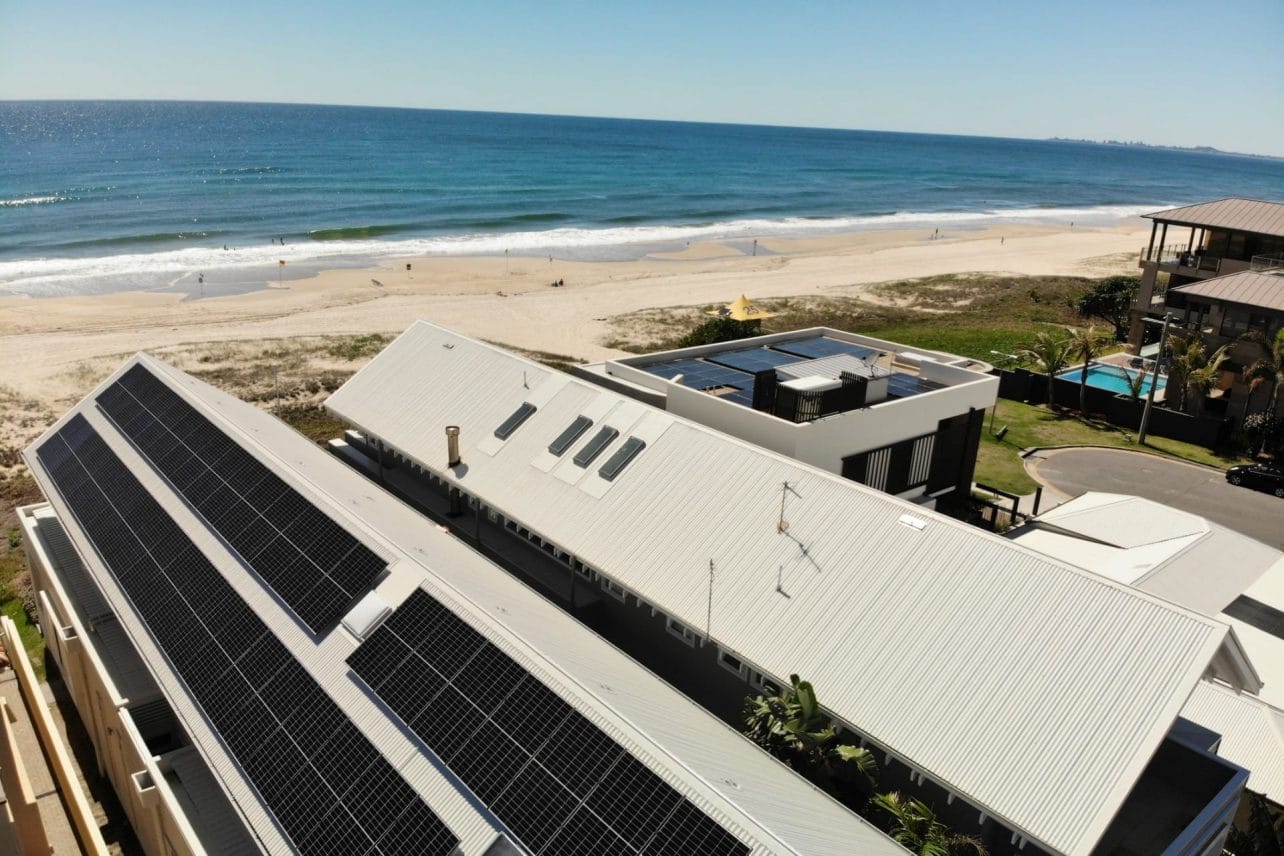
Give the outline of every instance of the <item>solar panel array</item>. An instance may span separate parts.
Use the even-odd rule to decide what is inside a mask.
[[[671,379],[679,374],[683,375],[683,385],[698,390],[706,390],[722,387],[733,387],[739,391],[719,396],[751,407],[755,380],[753,375],[713,363],[698,359],[681,359],[667,362],[648,365],[642,368],[649,373],[667,379]]]
[[[873,348],[820,336],[814,338],[773,343],[770,347],[775,350],[811,359],[848,354],[864,359],[878,355],[879,351]]]
[[[943,388],[947,385],[917,376],[894,372],[889,376],[888,387],[888,395],[892,398],[904,398],[909,397],[937,389]]]
[[[750,850],[585,717],[433,597],[419,589],[348,659],[349,665],[533,853],[561,856],[604,856],[608,854],[739,856]]]
[[[713,353],[704,358],[708,361],[752,374],[771,368],[803,361],[803,358],[762,347],[755,347],[748,349]]]
[[[139,363],[98,396],[97,404],[171,485],[316,634],[338,622],[353,601],[370,589],[387,563],[288,485]]]
[[[36,450],[40,462],[84,532],[201,708],[297,850],[305,854],[450,854],[459,840],[308,674],[79,413]]]

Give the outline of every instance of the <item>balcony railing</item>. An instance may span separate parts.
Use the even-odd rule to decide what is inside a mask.
[[[1250,269],[1254,272],[1266,272],[1284,269],[1284,255],[1254,255],[1250,262]]]
[[[1204,272],[1219,272],[1223,258],[1211,256],[1197,252],[1189,252],[1183,249],[1143,247],[1138,257],[1141,263],[1152,262],[1162,265],[1171,265],[1182,268]]]

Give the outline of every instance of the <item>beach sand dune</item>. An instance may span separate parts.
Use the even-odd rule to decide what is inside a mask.
[[[474,336],[528,350],[592,361],[618,354],[604,344],[619,329],[608,320],[650,308],[725,303],[745,292],[755,299],[808,295],[869,296],[871,284],[953,273],[1101,276],[1136,270],[1136,253],[1149,237],[1149,224],[1139,220],[1116,228],[1009,227],[941,234],[939,240],[922,231],[888,231],[798,239],[762,238],[757,256],[723,244],[696,244],[682,251],[628,261],[567,261],[554,258],[481,258],[437,257],[399,260],[372,270],[337,270],[244,294],[190,301],[172,293],[125,292],[77,297],[0,299],[0,343],[8,368],[0,385],[0,402],[5,408],[1,444],[30,441],[47,417],[81,396],[129,355],[143,349],[180,358],[185,352],[206,354],[217,344],[242,343],[247,355],[262,357],[257,342],[304,337],[398,333],[416,318],[425,318]],[[292,356],[320,375],[346,367],[352,361],[337,359],[327,368],[323,344]],[[237,352],[225,350],[214,363],[234,368]]]

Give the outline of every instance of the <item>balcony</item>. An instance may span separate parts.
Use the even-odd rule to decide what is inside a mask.
[[[1205,279],[1253,269],[1259,258],[1263,265],[1268,264],[1268,260],[1273,259],[1278,266],[1284,267],[1284,260],[1277,257],[1262,256],[1254,257],[1254,261],[1213,256],[1196,251],[1191,253],[1184,249],[1143,247],[1139,254],[1139,267],[1155,264],[1159,271],[1200,279]]]

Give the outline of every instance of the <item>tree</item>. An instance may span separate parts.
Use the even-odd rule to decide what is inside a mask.
[[[1087,380],[1091,361],[1103,351],[1110,341],[1104,331],[1099,331],[1095,325],[1090,325],[1085,331],[1066,327],[1069,338],[1067,342],[1068,352],[1083,362],[1080,378],[1079,409],[1082,417],[1087,417],[1086,398]]]
[[[839,769],[853,769],[861,774],[872,785],[877,767],[873,754],[861,747],[838,743],[836,730],[831,719],[821,710],[813,685],[791,674],[791,686],[773,694],[746,697],[744,705],[744,734],[767,751],[803,775],[819,784],[824,784]]]
[[[1130,318],[1130,310],[1140,283],[1140,278],[1132,276],[1113,276],[1103,280],[1091,290],[1080,297],[1077,307],[1080,317],[1101,319],[1113,326],[1115,340],[1122,341],[1127,337]]]
[[[1247,790],[1244,795],[1249,804],[1249,817],[1246,831],[1232,826],[1223,852],[1232,856],[1284,856],[1284,814],[1272,808],[1263,796]]]
[[[1056,374],[1066,366],[1069,354],[1068,341],[1055,336],[1050,331],[1041,331],[1036,334],[1034,341],[1016,351],[1023,359],[1034,364],[1039,371],[1047,375],[1047,403],[1051,407],[1053,400],[1053,380]]]
[[[1194,392],[1202,407],[1202,400],[1211,388],[1221,364],[1226,358],[1229,346],[1223,346],[1210,356],[1200,336],[1174,336],[1169,338],[1169,351],[1166,393],[1170,398],[1173,390],[1178,393],[1177,408],[1185,412],[1189,399],[1189,393]]]
[[[724,317],[713,317],[702,322],[678,340],[677,347],[688,347],[742,339],[761,335],[761,320],[740,321]]]
[[[1275,415],[1279,385],[1284,382],[1284,329],[1280,329],[1272,341],[1261,333],[1254,331],[1242,335],[1239,340],[1257,345],[1264,354],[1244,369],[1243,378],[1248,382],[1250,395],[1264,385],[1269,391],[1268,400],[1264,412],[1271,416]]]
[[[903,797],[898,791],[876,795],[871,801],[871,806],[887,814],[889,823],[888,834],[898,843],[919,856],[960,856],[966,854],[986,855],[988,851],[978,838],[954,832],[938,819],[930,807],[918,799]]]

